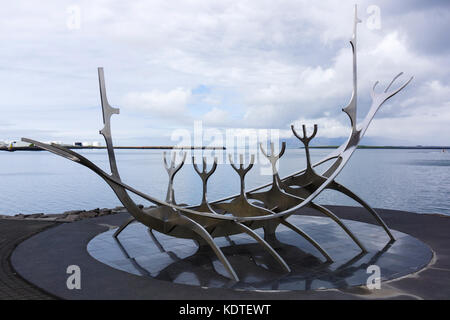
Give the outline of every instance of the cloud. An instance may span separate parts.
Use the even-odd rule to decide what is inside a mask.
[[[203,117],[203,122],[204,120],[205,125],[212,126],[224,126],[229,125],[230,117],[229,113],[225,110],[214,107],[213,109],[206,113]]]
[[[129,3],[114,0],[62,2],[36,4],[31,1],[5,3],[0,14],[1,38],[6,44],[0,54],[0,59],[6,63],[0,69],[2,117],[23,130],[23,136],[48,127],[55,134],[76,141],[79,134],[92,130],[94,137],[101,124],[96,67],[104,66],[109,102],[122,107],[121,115],[114,120],[118,139],[134,141],[138,135],[151,136],[179,126],[192,127],[192,120],[204,120],[206,126],[288,129],[295,120],[317,122],[322,133],[330,136],[343,134],[348,124],[341,111],[350,98],[352,86],[351,51],[348,41],[352,33],[353,5],[329,0],[312,3],[308,1],[228,1],[214,2],[203,0],[174,2],[137,0]],[[444,125],[448,98],[446,94],[450,81],[450,45],[445,37],[450,14],[449,6],[444,2],[421,3],[416,1],[401,3],[362,0],[358,1],[359,15],[363,22],[358,25],[358,84],[359,102],[358,117],[363,118],[370,104],[370,89],[376,80],[380,80],[379,91],[401,70],[416,77],[404,91],[383,106],[372,125],[378,128],[367,132],[369,136],[381,135],[404,136],[413,145],[419,137],[423,144],[435,144],[437,131]],[[371,30],[366,26],[370,14],[366,10],[372,4],[380,6],[381,30]],[[68,6],[79,5],[81,17],[80,30],[67,29]],[[416,132],[408,138],[402,133],[412,129]],[[442,142],[450,145],[448,136],[440,135]],[[418,120],[422,115],[426,121],[418,127]],[[209,88],[199,94],[195,88]],[[95,111],[87,111],[85,107],[96,107]],[[77,126],[81,123],[86,124],[81,131]],[[393,126],[383,131],[382,125]]]
[[[129,108],[144,112],[148,112],[153,115],[170,118],[171,117],[181,117],[185,116],[187,111],[186,106],[191,96],[191,91],[184,88],[178,88],[165,92],[157,90],[147,91],[149,92],[131,92],[126,95],[124,99],[124,104],[125,108]]]
[[[308,119],[298,119],[293,123],[298,132],[301,132],[299,128],[303,125],[305,125],[307,129],[308,134],[312,132],[314,124],[318,124],[318,131],[317,136],[328,138],[343,137],[347,137],[351,130],[351,126],[347,120],[347,123],[343,123],[337,119],[326,117],[320,117],[322,118]]]

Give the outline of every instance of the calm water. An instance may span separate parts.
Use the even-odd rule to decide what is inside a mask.
[[[344,184],[374,207],[395,209],[426,213],[441,213],[450,215],[450,152],[442,152],[438,150],[376,150],[360,149],[355,153],[345,169],[338,177],[337,181]],[[0,152],[0,214],[35,213],[60,213],[68,210],[110,207],[121,205],[104,181],[86,168],[65,159],[46,152]],[[167,186],[167,174],[162,163],[162,152],[158,150],[118,150],[116,154],[122,179],[127,183],[146,193],[164,199]],[[201,200],[201,181],[194,171],[191,164],[187,163],[175,178],[175,196],[178,203],[196,204]],[[209,199],[213,200],[239,192],[239,182],[237,174],[226,164],[220,164],[210,180],[208,194]],[[304,150],[296,149],[288,149],[282,159],[279,171],[284,176],[304,167]],[[257,164],[249,173],[246,181],[247,187],[251,188],[271,180],[271,175],[261,174],[265,164]],[[320,204],[356,205],[353,201],[333,191],[324,191],[317,200]],[[81,153],[102,168],[108,171],[108,163],[105,150],[83,150]],[[313,160],[328,154],[330,150],[312,149]],[[147,205],[146,201],[133,197],[140,203]]]

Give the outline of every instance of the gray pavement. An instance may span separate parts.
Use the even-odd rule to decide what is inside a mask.
[[[50,227],[56,224],[52,222],[32,221],[6,220],[0,219],[0,300],[44,300],[55,299],[55,297],[39,289],[35,286],[29,283],[16,274],[11,265],[9,259],[11,254],[17,245],[29,237]]]

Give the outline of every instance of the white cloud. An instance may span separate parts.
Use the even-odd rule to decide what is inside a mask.
[[[205,124],[205,125],[212,126],[224,126],[229,125],[230,117],[228,112],[222,109],[221,109],[214,107],[213,109],[208,112],[203,116],[203,120]]]
[[[185,116],[187,111],[186,106],[191,96],[191,91],[184,88],[177,88],[166,92],[155,90],[144,92],[131,92],[126,95],[124,99],[124,104],[126,108],[130,108],[164,117],[181,117]]]
[[[440,109],[435,109],[431,112],[415,113],[404,117],[376,119],[368,130],[368,135],[400,139],[411,142],[418,145],[449,145],[450,129],[450,103],[448,103]],[[428,137],[434,137],[431,139]]]
[[[348,136],[351,130],[349,123],[343,123],[339,120],[327,117],[323,117],[319,118],[312,118],[308,119],[304,118],[301,118],[293,122],[296,130],[300,133],[301,131],[301,126],[305,124],[308,134],[312,133],[314,124],[318,124],[318,130],[317,137],[333,138],[340,137],[344,137]]]
[[[31,1],[5,3],[0,14],[1,39],[7,44],[0,53],[0,59],[6,62],[0,70],[0,80],[2,84],[2,115],[14,124],[21,123],[25,133],[47,128],[61,135],[79,132],[77,126],[89,114],[82,107],[95,107],[97,116],[86,130],[100,126],[98,87],[96,66],[105,66],[109,102],[113,105],[123,105],[123,111],[117,120],[123,133],[126,127],[133,127],[128,136],[133,139],[140,132],[149,133],[152,126],[169,127],[175,123],[189,125],[193,114],[207,125],[226,127],[286,128],[296,119],[317,121],[323,133],[330,136],[342,134],[347,123],[340,110],[351,96],[351,50],[348,42],[352,31],[353,5],[334,1],[311,2],[307,1],[226,1],[214,2],[203,0],[182,2],[152,1],[135,1],[128,3],[112,0],[95,1],[76,1],[81,11],[81,26],[79,30],[67,30],[67,9],[74,1],[35,4]],[[445,112],[450,75],[448,50],[429,53],[411,45],[424,37],[417,32],[414,19],[421,15],[423,21],[433,21],[437,9],[425,10],[423,6],[410,5],[405,11],[394,7],[391,13],[387,4],[381,3],[382,30],[366,29],[368,1],[358,1],[360,18],[364,21],[358,27],[359,116],[368,110],[370,88],[376,80],[380,80],[379,91],[400,71],[415,75],[414,82],[382,108],[374,123],[403,123],[403,127],[393,125],[391,134],[401,136],[408,123],[413,127],[422,114],[427,120],[424,125],[416,127],[417,135],[433,144],[436,136],[430,134],[443,124],[441,114]],[[160,121],[145,125],[139,114],[158,116]],[[197,95],[190,92],[201,84],[215,91]],[[438,38],[443,32],[427,32],[427,37]],[[367,135],[383,134],[382,129],[368,130]],[[68,108],[72,121],[68,121]]]

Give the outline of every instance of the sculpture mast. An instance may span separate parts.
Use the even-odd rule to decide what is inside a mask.
[[[356,130],[356,122],[357,100],[357,58],[356,54],[357,24],[362,22],[357,16],[357,5],[355,5],[354,17],[353,34],[350,43],[352,47],[353,59],[353,91],[351,99],[349,103],[346,107],[342,109],[350,118],[352,127],[352,131],[355,132]]]
[[[119,109],[110,106],[107,99],[106,92],[103,68],[99,67],[98,69],[99,83],[101,100],[103,116],[104,128],[99,131],[103,135],[107,146],[108,156],[110,164],[111,172],[112,176],[120,180],[120,178],[115,158],[114,150],[112,140],[111,129],[111,125],[110,121],[113,114],[119,114]]]

